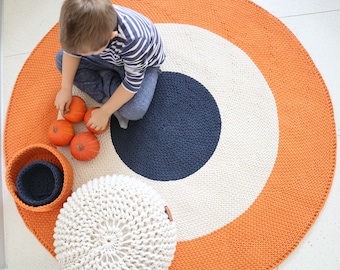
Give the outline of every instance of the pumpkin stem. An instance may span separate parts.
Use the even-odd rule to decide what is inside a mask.
[[[81,144],[77,146],[78,150],[81,151],[83,150],[83,144],[82,146]]]
[[[58,130],[58,127],[54,126],[53,127],[53,131],[55,134]]]

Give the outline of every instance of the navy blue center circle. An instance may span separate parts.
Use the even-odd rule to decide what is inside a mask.
[[[123,162],[136,173],[149,179],[161,181],[178,180],[187,177],[199,170],[210,158],[214,152],[219,141],[221,129],[221,119],[218,107],[212,95],[201,83],[186,75],[174,72],[163,72],[159,77],[154,96],[148,111],[142,120],[128,122],[129,126],[126,130],[120,128],[115,117],[111,117],[111,138],[116,151]]]

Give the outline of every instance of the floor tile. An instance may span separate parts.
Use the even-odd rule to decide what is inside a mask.
[[[302,7],[303,1],[274,1],[279,5],[275,5],[269,1],[255,1],[280,19],[295,35],[309,54],[322,76],[326,84],[333,103],[334,113],[337,126],[338,141],[339,143],[340,125],[340,58],[340,52],[339,48],[340,36],[340,10],[334,10],[339,8],[340,1],[308,1],[307,5]],[[296,249],[292,253],[282,264],[278,266],[278,270],[295,270],[306,269],[313,270],[324,269],[329,270],[340,269],[340,260],[339,249],[340,234],[336,233],[340,228],[340,173],[338,168],[335,174],[331,191],[324,207],[315,223]],[[328,9],[336,11],[327,12]],[[338,148],[338,157],[340,156],[340,152]],[[308,14],[313,12],[317,12],[314,14]],[[305,15],[295,16],[299,14]]]
[[[61,0],[46,1],[40,0],[28,0],[24,1],[16,0],[4,0],[4,30],[3,34],[4,44],[4,56],[7,56],[31,52],[33,49],[41,39],[51,28],[58,20],[60,7],[62,2]],[[40,13],[44,11],[44,15]]]
[[[317,14],[293,17],[282,18],[283,23],[293,32],[308,52],[322,76],[328,88],[332,101],[335,114],[335,118],[337,123],[337,134],[340,134],[340,75],[340,52],[339,48],[340,40],[340,10],[328,13],[317,13]]]
[[[18,75],[27,58],[29,57],[29,53],[21,53],[23,54],[19,54],[11,56],[5,56],[3,59],[4,72],[5,76],[3,83],[3,87],[5,91],[3,93],[2,101],[5,109],[6,107],[7,109],[11,95],[12,90],[14,86]]]
[[[9,270],[42,270],[47,269],[56,270],[61,269],[60,266],[55,259],[49,253],[38,241],[32,233],[28,230],[19,214],[13,201],[8,191],[4,190],[5,225],[6,231],[5,230],[6,244],[6,262]]]
[[[252,0],[252,1],[265,9],[275,16],[277,17],[281,17],[296,16],[304,14],[319,13],[327,12],[336,10],[340,10],[340,1],[336,0],[322,0],[324,1],[316,0],[298,0],[300,1],[292,0]]]
[[[310,230],[290,256],[277,268],[280,270],[306,270],[304,269],[313,270],[333,270],[340,269],[340,234],[338,233],[340,230],[340,207],[339,209],[340,201],[340,170],[337,168],[331,190],[325,205],[315,223]],[[340,155],[340,150],[338,147],[337,154],[338,158]]]

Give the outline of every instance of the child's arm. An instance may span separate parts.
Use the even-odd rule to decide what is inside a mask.
[[[79,57],[75,57],[71,55],[64,52],[63,54],[62,65],[62,77],[61,90],[57,93],[55,101],[55,105],[58,110],[63,113],[64,111],[68,111],[72,98],[72,88],[75,75],[77,71],[79,65],[80,59]]]
[[[116,90],[110,98],[102,107],[98,109],[93,111],[91,117],[88,122],[88,125],[93,128],[97,130],[103,130],[106,126],[112,114],[115,112],[132,98],[135,94],[135,93],[129,91],[121,84]]]

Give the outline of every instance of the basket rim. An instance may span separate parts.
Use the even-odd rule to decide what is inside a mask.
[[[73,178],[73,170],[71,165],[65,156],[61,153],[55,147],[45,144],[39,143],[35,143],[23,148],[16,153],[10,160],[7,166],[6,171],[6,184],[7,188],[14,200],[17,205],[27,210],[35,212],[43,212],[52,210],[59,207],[65,202],[72,192]],[[27,204],[20,199],[15,185],[18,174],[17,167],[21,164],[26,162],[22,160],[28,157],[33,161],[38,160],[45,160],[41,158],[34,159],[34,156],[30,156],[30,154],[40,150],[56,160],[61,164],[56,164],[63,171],[64,175],[64,180],[61,191],[57,198],[53,201],[47,204],[39,206],[32,206]]]
[[[19,198],[25,203],[36,207],[44,205],[49,203],[55,200],[59,196],[63,186],[64,178],[62,170],[55,164],[49,161],[38,159],[29,163],[22,168],[19,172],[16,182],[16,186],[18,193]],[[43,170],[48,172],[45,179],[39,178],[38,182],[49,182],[49,193],[41,199],[35,199],[31,187],[30,183],[37,182],[33,180],[32,173],[34,176],[34,171],[38,170]]]

